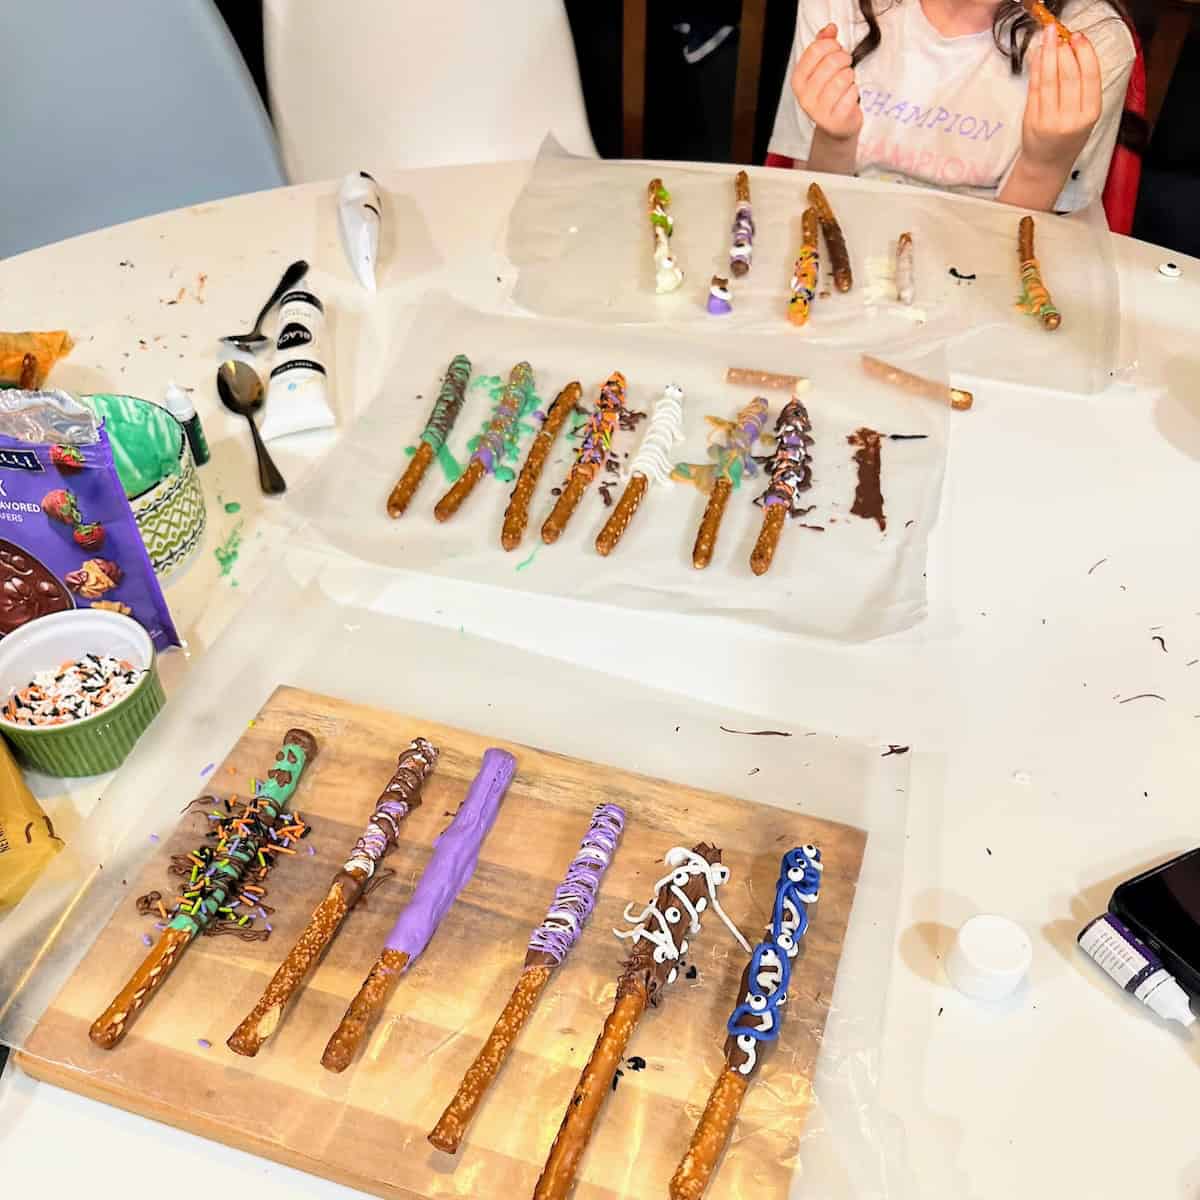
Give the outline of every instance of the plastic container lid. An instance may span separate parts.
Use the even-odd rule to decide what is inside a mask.
[[[993,1001],[1002,999],[1013,993],[1025,979],[1032,961],[1032,943],[1024,928],[1002,915],[980,914],[971,918],[962,925],[946,958],[945,967],[948,977],[957,990],[974,999]]]

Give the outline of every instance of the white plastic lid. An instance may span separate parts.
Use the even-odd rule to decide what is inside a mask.
[[[959,930],[945,961],[946,974],[957,990],[974,999],[993,1001],[1005,998],[1017,989],[1026,976],[1032,961],[1032,944],[1025,930],[1015,922],[1005,917],[992,914],[979,914],[966,921]]]
[[[164,406],[181,422],[189,419],[195,412],[194,406],[186,391],[173,382],[167,382],[164,398]]]

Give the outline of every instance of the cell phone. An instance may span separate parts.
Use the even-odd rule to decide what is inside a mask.
[[[1164,965],[1185,989],[1200,997],[1200,847],[1130,879],[1118,886],[1109,902],[1109,911],[1122,920],[1158,954]]]

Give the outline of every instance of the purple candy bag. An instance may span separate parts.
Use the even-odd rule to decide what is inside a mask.
[[[143,625],[159,650],[181,644],[115,467],[109,438],[91,412],[64,392],[0,392],[0,638],[38,616],[75,608],[98,607],[126,613]]]

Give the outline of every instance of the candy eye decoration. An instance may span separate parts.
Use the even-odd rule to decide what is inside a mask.
[[[681,913],[679,908],[675,906],[669,906],[664,912],[664,916],[669,923],[673,924],[678,922],[681,918]]]
[[[791,934],[783,931],[776,939],[776,944],[790,956],[796,948],[796,944]]]
[[[788,879],[794,883],[800,883],[804,877],[804,869],[797,867],[793,867],[788,870],[787,875]]]
[[[712,878],[715,885],[719,886],[724,884],[730,879],[730,871],[728,867],[722,864],[717,864],[712,867]]]
[[[765,1010],[767,1006],[767,1001],[766,997],[760,994],[751,994],[748,999],[749,1007],[756,1012],[761,1012]]]
[[[673,884],[681,888],[686,886],[689,880],[689,875],[687,871],[682,869],[676,871],[672,878]]]
[[[737,1044],[745,1053],[749,1054],[753,1052],[756,1044],[756,1040],[753,1036],[747,1035],[742,1035],[737,1037]]]

